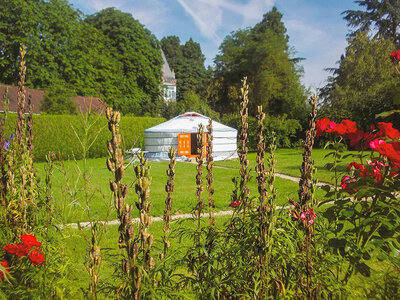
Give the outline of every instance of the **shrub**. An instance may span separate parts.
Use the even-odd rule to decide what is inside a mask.
[[[34,125],[34,157],[35,161],[45,161],[45,156],[50,152],[58,153],[65,159],[75,157],[77,160],[82,158],[81,147],[75,133],[82,137],[83,127],[81,120],[82,116],[64,115],[35,115],[33,119]],[[129,148],[135,146],[140,147],[144,147],[144,130],[150,127],[158,124],[164,121],[164,118],[141,117],[122,117],[121,122],[121,132],[124,148]],[[111,135],[107,129],[107,121],[105,117],[101,116],[90,116],[97,120],[91,129],[91,133],[94,137],[100,130],[101,132],[91,148],[89,152],[89,158],[94,158],[107,156],[108,152],[106,146],[106,141],[110,139]],[[5,133],[8,137],[15,129],[15,114],[9,114],[5,127]]]
[[[298,142],[298,137],[302,127],[299,121],[294,119],[287,119],[286,114],[281,116],[267,116],[264,122],[264,131],[263,133],[267,138],[271,136],[273,131],[275,132],[276,140],[277,147],[282,148],[287,148],[294,147]],[[249,145],[250,150],[255,150],[257,144],[256,129],[257,123],[255,118],[250,117],[248,118],[249,128],[248,132],[249,136]],[[224,116],[222,122],[223,124],[239,129],[241,121],[240,115],[236,114],[229,114],[231,115]]]
[[[46,93],[40,107],[43,112],[50,114],[77,114],[77,110],[76,103],[72,99],[75,93],[60,85],[53,85]]]

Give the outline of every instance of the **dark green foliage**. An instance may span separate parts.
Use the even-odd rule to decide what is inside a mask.
[[[205,100],[201,96],[197,94],[193,91],[188,91],[185,95],[183,100],[178,102],[165,102],[161,107],[161,115],[167,119],[169,119],[188,111],[194,111],[209,117],[215,120],[219,120],[219,114],[213,110],[211,108]]]
[[[40,108],[42,112],[50,114],[76,114],[77,110],[76,103],[72,99],[74,93],[67,89],[62,86],[54,86],[47,91],[41,104]]]
[[[85,21],[103,33],[107,38],[106,46],[116,59],[118,64],[117,71],[119,75],[119,82],[113,82],[115,88],[121,91],[123,97],[113,99],[113,105],[123,113],[130,112],[138,113],[151,112],[155,113],[160,97],[161,71],[162,59],[157,39],[135,19],[130,14],[122,12],[113,8],[107,8],[91,16],[87,17]]]
[[[53,152],[58,156],[59,153],[65,159],[73,159],[71,158],[82,159],[82,154],[81,147],[74,131],[75,130],[78,136],[82,136],[84,128],[80,119],[83,116],[61,115],[34,115],[33,121],[34,123],[34,157],[35,161],[45,161],[45,157],[49,152]],[[121,122],[121,131],[124,149],[128,149],[132,147],[144,147],[144,130],[148,128],[157,125],[165,120],[162,118],[138,117],[122,117]],[[106,145],[106,141],[110,139],[111,135],[106,128],[107,124],[106,118],[101,116],[92,116],[96,121],[90,133],[92,138],[100,131],[98,138],[90,149],[88,154],[88,158],[104,157],[108,155],[108,151]],[[6,124],[5,131],[8,137],[15,128],[15,114],[10,114]]]
[[[394,49],[393,43],[388,40],[375,38],[371,39],[365,33],[361,33],[350,39],[345,55],[341,59],[338,69],[333,69],[333,76],[329,78],[328,83],[322,91],[324,102],[322,114],[330,117],[337,121],[344,119],[350,119],[356,122],[364,128],[374,122],[376,114],[396,108],[394,101],[398,95],[400,87],[400,83],[399,78],[391,61],[389,55]],[[397,115],[391,120],[387,119],[384,121],[396,121]]]
[[[295,146],[298,142],[299,139],[298,136],[302,128],[299,121],[295,119],[287,119],[286,115],[276,117],[272,116],[267,116],[264,122],[264,129],[263,133],[267,140],[272,136],[272,132],[275,132],[276,142],[277,146],[281,148],[289,148]],[[257,144],[256,129],[257,123],[255,118],[249,117],[248,121],[249,123],[249,128],[248,133],[249,143],[248,145],[251,150],[255,150]],[[239,128],[241,120],[240,115],[232,114],[223,117],[222,122],[226,125],[236,128]]]
[[[182,101],[186,97],[185,94],[190,91],[193,91],[198,94],[203,94],[205,87],[205,83],[207,75],[206,70],[204,66],[205,58],[200,48],[200,44],[190,39],[183,45],[180,45],[180,41],[178,37],[174,36],[169,36],[161,39],[161,46],[167,59],[169,65],[175,73],[175,75],[177,82],[177,100]]]
[[[16,62],[19,55],[19,47],[22,42],[27,48],[26,62],[27,66],[27,86],[40,89],[46,89],[54,85],[64,86],[76,91],[77,95],[99,97],[105,102],[118,108],[124,113],[144,114],[149,113],[153,115],[157,113],[160,90],[162,61],[158,43],[154,36],[129,14],[113,9],[107,9],[87,18],[87,22],[83,21],[81,13],[73,8],[66,0],[0,0],[0,70],[0,82],[7,84],[15,84],[18,72]]]
[[[263,20],[252,28],[237,31],[226,37],[220,47],[220,51],[215,60],[216,66],[214,87],[218,91],[215,106],[218,111],[237,112],[239,104],[240,80],[247,75],[250,88],[250,113],[255,114],[258,105],[262,105],[268,114],[273,115],[287,114],[289,118],[301,120],[305,118],[306,108],[306,93],[299,80],[300,73],[292,58],[289,49],[285,26],[281,20],[282,14],[275,8],[263,16]]]
[[[386,38],[398,44],[399,38],[398,30],[400,23],[400,2],[396,0],[359,0],[354,2],[365,8],[365,11],[357,10],[346,10],[343,14],[345,15],[344,19],[348,21],[349,27],[356,28],[355,33],[364,32],[368,32],[371,30],[376,30],[375,36],[381,38]]]

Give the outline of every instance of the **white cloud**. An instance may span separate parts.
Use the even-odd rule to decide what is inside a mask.
[[[285,25],[287,29],[290,39],[296,45],[296,49],[300,51],[304,49],[308,50],[317,44],[322,42],[321,41],[329,38],[328,34],[314,25],[308,24],[301,20],[291,19],[285,21]]]
[[[130,13],[133,17],[152,30],[163,32],[166,24],[170,21],[170,16],[168,16],[168,7],[164,1],[160,0],[132,1],[130,0],[90,0],[90,6],[94,9],[98,11],[110,7],[114,7],[124,12]]]
[[[345,34],[341,28],[332,29],[328,24],[319,23],[311,19],[292,19],[284,20],[290,39],[290,44],[294,46],[298,56],[307,58],[300,63],[304,68],[304,75],[302,81],[306,87],[309,87],[313,90],[323,87],[326,83],[327,78],[330,74],[323,69],[334,67],[344,50],[346,46]]]
[[[217,46],[221,41],[218,31],[223,24],[223,17],[224,11],[230,11],[242,17],[242,24],[228,24],[235,29],[245,26],[253,25],[255,21],[261,20],[263,14],[273,6],[275,0],[251,0],[244,4],[237,3],[237,1],[231,0],[176,0],[192,18],[203,36],[213,40]]]
[[[159,33],[165,33],[166,25],[171,21],[171,17],[168,13],[168,7],[164,1],[160,0],[148,0],[144,1],[140,1],[137,5],[131,5],[127,11],[129,12],[144,25],[152,30],[156,31]]]
[[[177,1],[192,18],[198,28],[203,36],[207,38],[212,39],[217,46],[220,43],[222,39],[218,36],[217,31],[220,26],[222,22],[222,9],[218,5],[219,1],[204,1],[198,0],[196,1],[178,0]]]
[[[339,57],[343,54],[347,44],[345,38],[338,38],[335,40],[331,40],[329,44],[326,44],[322,47],[315,48],[317,51],[301,64],[304,66],[305,73],[302,82],[306,85],[304,86],[310,87],[315,90],[324,86],[327,82],[327,78],[330,74],[329,72],[324,70],[325,69],[339,66],[335,63],[341,58]]]

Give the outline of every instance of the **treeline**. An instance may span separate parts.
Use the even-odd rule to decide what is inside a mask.
[[[80,11],[73,9],[67,0],[0,0],[0,82],[7,84],[16,84],[18,77],[19,45],[24,44],[27,49],[26,63],[27,67],[27,87],[49,90],[61,85],[79,95],[100,97],[104,101],[125,113],[131,113],[137,115],[158,114],[160,99],[161,71],[162,60],[158,41],[152,33],[130,15],[112,8],[105,9],[91,16],[84,16]]]
[[[283,146],[293,145],[301,135],[307,113],[306,99],[310,92],[299,82],[303,71],[298,64],[301,60],[290,45],[282,15],[274,6],[255,26],[238,30],[225,37],[214,60],[213,67],[204,68],[205,58],[199,43],[191,39],[183,43],[177,36],[168,36],[158,41],[156,37],[131,15],[110,7],[87,17],[71,6],[67,0],[0,0],[0,83],[16,84],[18,76],[19,45],[24,44],[27,49],[27,87],[47,90],[49,96],[43,109],[51,113],[67,113],[72,111],[65,99],[72,95],[99,97],[109,105],[125,114],[171,117],[188,110],[197,111],[233,126],[238,118],[241,82],[246,75],[250,90],[249,116],[254,117],[258,105],[262,105],[273,125],[270,131],[278,131],[289,135],[281,138]],[[344,11],[344,16],[353,32],[348,39],[348,46],[337,67],[331,69],[332,73],[326,86],[321,89],[320,117],[328,116],[337,121],[348,118],[365,127],[376,121],[376,115],[398,108],[400,91],[399,77],[388,55],[399,46],[399,35],[400,11],[395,4],[385,4],[378,0],[370,0],[377,9],[373,9],[364,2],[359,2],[360,10]],[[162,49],[171,68],[175,72],[177,83],[177,102],[167,103],[162,99]],[[394,114],[384,121],[391,121],[400,127],[398,115]]]
[[[204,65],[205,58],[198,43],[189,38],[183,45],[177,36],[165,37],[160,41],[131,15],[112,8],[105,9],[93,15],[85,16],[69,4],[67,0],[0,0],[0,83],[17,84],[19,45],[24,44],[27,49],[27,86],[52,91],[51,96],[67,89],[78,95],[99,97],[108,104],[126,114],[143,115],[161,115],[170,117],[186,110],[195,110],[219,119],[238,113],[240,81],[244,76],[248,76],[252,101],[250,114],[254,114],[258,105],[263,105],[269,114],[302,120],[305,114],[305,90],[299,83],[300,72],[290,51],[285,27],[281,20],[282,16],[275,8],[264,16],[263,20],[252,28],[237,31],[226,37],[215,60],[215,67],[206,69]],[[177,80],[177,102],[167,106],[162,99],[162,60],[160,48],[164,52]],[[49,112],[70,110],[68,106],[62,109],[47,102]]]

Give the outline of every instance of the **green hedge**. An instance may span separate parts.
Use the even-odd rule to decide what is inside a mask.
[[[269,116],[267,115],[264,121],[264,130],[263,135],[268,139],[274,131],[276,138],[277,147],[282,148],[289,148],[294,147],[298,144],[299,140],[298,136],[302,129],[302,127],[299,121],[294,119],[287,119],[286,115],[278,116]],[[248,120],[249,127],[248,128],[248,146],[250,150],[256,150],[257,146],[257,138],[256,134],[257,130],[257,120],[253,117],[249,117]],[[241,117],[237,114],[231,114],[223,117],[222,123],[229,126],[233,127],[239,130],[241,122]]]
[[[46,155],[50,152],[59,153],[65,159],[72,159],[74,156],[77,160],[82,158],[82,148],[74,131],[82,138],[84,131],[83,120],[83,116],[65,115],[34,115],[34,157],[35,161],[44,161]],[[134,146],[144,148],[144,130],[166,120],[163,118],[141,117],[121,117],[120,130],[122,137],[124,148],[128,149]],[[89,139],[93,139],[98,134],[97,138],[90,150],[88,155],[90,158],[103,157],[108,155],[108,151],[106,145],[107,140],[111,139],[111,134],[107,127],[107,121],[105,116],[90,116],[90,124],[94,123],[89,132]],[[5,133],[8,137],[15,130],[16,124],[16,114],[10,113],[7,118],[5,128]]]

